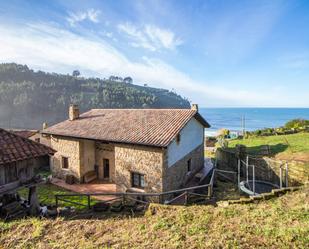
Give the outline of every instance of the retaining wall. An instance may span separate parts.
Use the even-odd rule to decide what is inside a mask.
[[[266,157],[253,157],[249,155],[249,165],[255,165],[255,176],[256,180],[260,180],[269,181],[274,183],[278,185],[280,184],[280,165],[282,168],[282,177],[284,186],[286,186],[286,172],[285,168],[286,162],[288,165],[288,186],[293,186],[302,185],[309,182],[309,164],[299,161],[287,161],[276,160],[272,158]],[[218,148],[216,153],[217,163],[217,168],[225,170],[237,171],[238,167],[238,156],[234,151],[227,149]],[[241,170],[241,176],[243,179],[246,175],[246,167],[242,163]],[[249,178],[252,179],[252,167],[249,167]],[[241,157],[242,162],[246,162],[246,154]]]

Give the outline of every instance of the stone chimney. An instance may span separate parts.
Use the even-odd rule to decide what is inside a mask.
[[[79,118],[79,109],[78,105],[71,104],[69,108],[69,120],[71,121],[75,120]]]
[[[45,121],[42,126],[43,130],[48,128],[48,125]]]
[[[191,109],[194,110],[198,111],[198,104],[192,104]]]

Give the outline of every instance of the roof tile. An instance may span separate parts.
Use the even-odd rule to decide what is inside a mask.
[[[6,163],[33,158],[50,154],[54,154],[54,150],[46,146],[33,141],[0,128],[0,165]]]
[[[192,117],[196,117],[199,122],[205,127],[209,127],[209,124],[200,115],[196,110],[188,109],[93,109],[83,114],[77,119],[72,121],[67,120],[45,129],[42,133],[56,135],[92,139],[113,142],[138,144],[164,147],[168,145],[172,140]]]

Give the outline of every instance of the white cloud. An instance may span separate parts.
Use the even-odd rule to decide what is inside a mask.
[[[71,26],[75,26],[77,24],[75,23],[81,22],[87,20],[88,20],[94,23],[98,23],[99,21],[98,17],[99,17],[100,12],[99,10],[89,9],[86,11],[82,12],[78,12],[74,13],[70,12],[68,17],[66,18],[69,23]]]
[[[156,51],[162,49],[162,48],[167,49],[174,49],[183,42],[178,38],[175,35],[172,31],[160,28],[156,26],[152,25],[145,25],[141,27],[138,27],[132,24],[127,22],[128,23],[123,23],[118,25],[118,30],[126,34],[131,40],[130,44],[134,47],[141,47],[147,49],[151,51]]]
[[[129,59],[104,40],[81,36],[59,28],[45,24],[37,25],[30,24],[23,26],[11,26],[0,24],[0,62],[14,62],[26,64],[35,69],[65,73],[71,72],[75,69],[79,69],[84,75],[88,72],[93,76],[106,77],[110,75],[130,76],[134,78],[135,82],[146,83],[151,86],[169,89],[173,88],[179,93],[202,105],[210,105],[214,106],[225,105],[262,105],[276,105],[282,100],[276,92],[271,92],[267,95],[263,93],[240,90],[234,87],[231,89],[223,88],[207,82],[196,81],[189,76],[163,61],[152,58],[146,58],[141,62],[138,63]]]
[[[278,62],[284,67],[290,69],[300,70],[309,68],[309,55],[308,51],[304,51],[306,52],[291,54],[282,56],[278,58]]]

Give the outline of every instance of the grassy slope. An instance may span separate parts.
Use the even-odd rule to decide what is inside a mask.
[[[236,144],[242,144],[246,145],[251,153],[258,153],[261,145],[266,145],[266,144],[270,145],[272,153],[277,154],[277,157],[284,159],[301,159],[299,160],[305,159],[309,161],[309,133],[297,133],[297,134],[277,136],[258,137],[245,139],[246,140],[233,140],[229,142],[229,147],[235,147]]]
[[[61,218],[53,220],[33,218],[7,223],[0,222],[0,245],[4,248],[102,248],[106,247],[121,248],[251,248],[255,247],[270,248],[307,248],[309,241],[308,211],[309,199],[308,187],[300,191],[291,193],[282,197],[257,204],[235,205],[224,207],[200,206],[180,207],[152,205],[144,216],[136,217],[121,217],[115,218],[107,217],[100,219],[81,219],[65,220]]]

